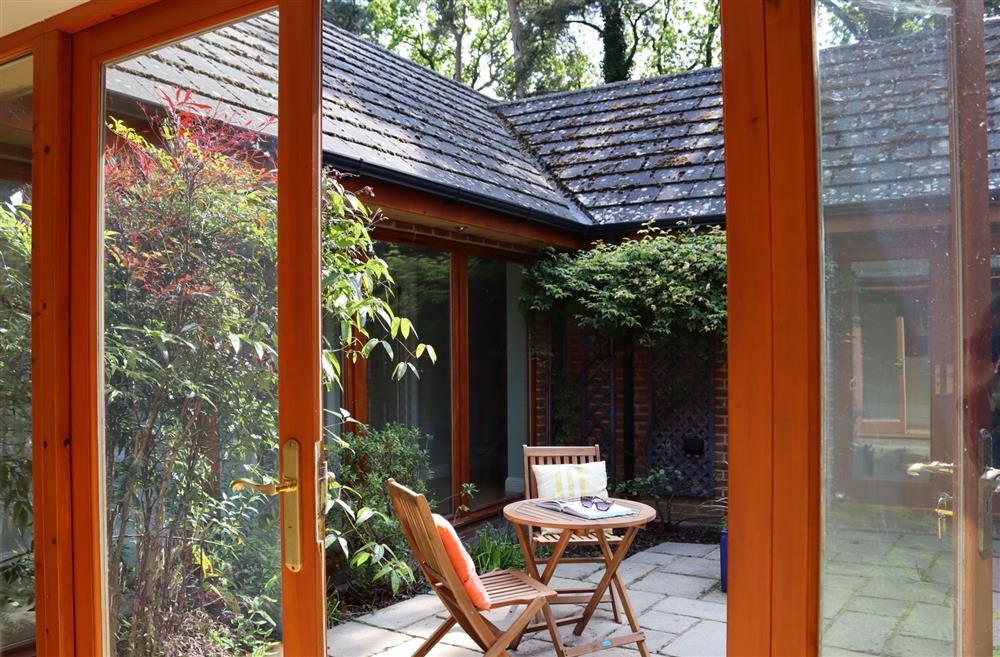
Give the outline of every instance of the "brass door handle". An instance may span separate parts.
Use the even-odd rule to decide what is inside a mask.
[[[256,482],[244,478],[240,478],[232,481],[230,485],[235,492],[244,489],[249,488],[268,496],[274,496],[281,493],[297,491],[298,487],[297,481],[286,478],[279,484],[269,483],[265,484]]]
[[[283,559],[285,567],[294,572],[301,571],[301,512],[299,482],[299,442],[294,438],[289,438],[281,445],[283,474],[280,483],[260,483],[241,478],[231,481],[232,490],[252,489],[269,496],[281,494],[282,518]]]
[[[938,461],[932,461],[925,463],[912,463],[907,468],[907,475],[916,477],[924,473],[935,473],[952,474],[956,471],[953,463],[945,463]]]

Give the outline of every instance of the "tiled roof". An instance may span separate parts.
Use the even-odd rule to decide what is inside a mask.
[[[496,106],[564,187],[571,192],[597,223],[720,219],[725,212],[722,120],[721,73],[717,67],[690,73],[617,83],[578,91],[553,94]]]
[[[373,178],[414,186],[466,202],[497,208],[524,218],[581,226],[659,221],[719,222],[725,214],[721,73],[715,68],[500,103],[330,25],[325,27],[323,147],[328,159],[343,170],[362,170]],[[822,138],[824,204],[829,208],[947,201],[950,189],[946,72],[942,36],[924,35],[821,50],[820,111]],[[109,88],[119,95],[153,101],[158,90],[182,86],[252,118],[272,117],[276,111],[277,19],[268,15],[200,35],[118,64],[108,70]],[[1000,20],[986,21],[989,102],[990,188],[1000,190]]]
[[[324,32],[323,149],[343,170],[362,170],[377,178],[380,171],[433,184],[442,193],[468,201],[487,200],[532,218],[545,217],[573,224],[588,224],[592,222],[556,184],[529,152],[522,147],[508,125],[491,108],[493,100],[328,24]],[[181,86],[192,89],[201,97],[217,101],[225,110],[255,119],[277,114],[277,17],[266,15],[199,35],[117,64],[107,72],[108,86],[113,92],[155,103],[158,90]]]

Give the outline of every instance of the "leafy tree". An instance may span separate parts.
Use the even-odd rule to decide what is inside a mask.
[[[650,17],[648,29],[639,36],[644,40],[639,52],[644,56],[644,75],[659,75],[719,65],[721,60],[720,21],[720,0],[666,0],[657,4]]]
[[[352,33],[362,36],[367,36],[370,30],[370,20],[366,2],[362,0],[323,0],[323,19]]]
[[[171,639],[199,626],[223,654],[261,652],[276,625],[279,551],[276,504],[258,494],[230,494],[227,482],[238,477],[266,478],[277,470],[277,380],[276,179],[268,122],[258,124],[222,114],[194,100],[190,91],[162,97],[162,108],[141,131],[114,117],[108,121],[109,144],[105,152],[104,361],[110,616],[119,655],[153,656],[188,653]],[[324,177],[322,289],[327,321],[340,328],[341,342],[324,346],[323,365],[327,385],[339,385],[340,359],[363,357],[401,332],[411,332],[409,320],[395,315],[384,291],[392,280],[385,263],[376,256],[369,232],[377,218],[333,176]],[[416,356],[405,344],[395,349],[399,376],[412,369]]]
[[[30,616],[24,615],[34,604],[33,512],[31,468],[31,403],[29,382],[31,377],[31,293],[30,286],[31,234],[30,189],[4,186],[4,197],[0,207],[0,410],[0,509],[5,519],[6,552],[0,560],[0,625],[16,636],[30,629]]]
[[[865,3],[854,0],[820,0],[818,7],[821,22],[829,27],[827,45],[836,45],[891,38],[941,28],[943,24],[943,15],[934,11],[934,3],[909,3],[900,5]],[[1000,16],[1000,0],[984,0],[985,17]]]

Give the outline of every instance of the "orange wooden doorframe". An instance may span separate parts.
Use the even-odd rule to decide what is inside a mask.
[[[729,315],[730,527],[728,627],[728,655],[816,655],[818,634],[820,378],[818,193],[812,3],[799,0],[730,0],[722,3],[723,90],[725,134]]]
[[[35,515],[34,530],[36,593],[36,650],[38,655],[68,655],[73,653],[73,597],[71,491],[68,393],[69,389],[69,200],[64,190],[69,174],[69,139],[71,38],[64,33],[52,30],[33,39],[34,69],[33,73],[32,252],[32,472]]]
[[[73,214],[70,231],[70,380],[75,646],[77,655],[107,654],[109,644],[103,611],[106,576],[103,552],[103,466],[99,452],[101,383],[99,356],[100,324],[99,129],[103,63],[119,57],[277,6],[280,10],[279,57],[279,320],[282,326],[296,326],[294,335],[288,328],[279,334],[280,371],[295,374],[279,376],[279,441],[297,438],[304,448],[300,450],[302,533],[302,570],[295,574],[283,568],[285,654],[325,655],[325,584],[322,539],[307,519],[317,517],[318,460],[322,449],[320,358],[319,261],[320,0],[174,0],[156,3],[74,34],[73,51],[72,172],[70,187]]]

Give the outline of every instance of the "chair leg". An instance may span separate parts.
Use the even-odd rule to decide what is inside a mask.
[[[561,639],[558,633],[558,629],[553,618],[550,605],[546,603],[542,609],[547,627],[555,649],[557,657],[564,657],[564,651]]]
[[[456,623],[455,619],[448,617],[420,647],[416,652],[414,652],[412,657],[424,657],[448,632]]]
[[[546,602],[544,598],[537,598],[529,604],[525,610],[504,633],[500,635],[486,653],[484,657],[499,657],[510,654],[506,651],[510,644],[522,634],[524,629],[542,606],[546,606]]]

